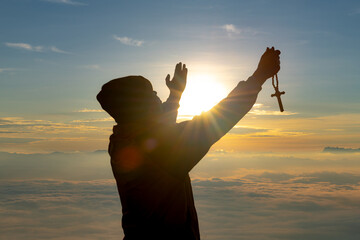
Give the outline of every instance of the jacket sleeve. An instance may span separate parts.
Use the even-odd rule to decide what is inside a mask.
[[[168,100],[162,104],[162,108],[163,112],[161,119],[161,122],[165,124],[174,123],[176,122],[177,117],[178,113],[178,109],[180,106],[178,102],[171,101],[170,99],[166,99]]]
[[[174,152],[179,157],[178,160],[183,166],[185,171],[189,172],[201,159],[208,151],[212,145],[216,142],[235,126],[239,120],[247,114],[254,104],[261,89],[261,86],[255,81],[241,81],[230,93],[227,97],[220,102],[207,112],[205,112],[198,116],[196,116],[191,120],[182,122],[176,125],[178,137]]]

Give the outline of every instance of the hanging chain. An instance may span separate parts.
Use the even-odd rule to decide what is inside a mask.
[[[277,91],[278,91],[279,82],[278,81],[278,75],[276,74],[273,76],[272,77],[272,84],[276,92]],[[274,82],[274,76],[275,76],[276,81],[276,85]]]

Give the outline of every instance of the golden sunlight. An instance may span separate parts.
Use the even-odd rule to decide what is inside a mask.
[[[208,75],[200,74],[202,75],[189,76],[187,81],[187,85],[184,93],[180,101],[179,115],[197,115],[204,111],[206,111],[210,109],[227,95],[227,92],[225,88],[221,83],[217,81],[215,75]]]

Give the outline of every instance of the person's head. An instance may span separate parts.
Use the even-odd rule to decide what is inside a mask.
[[[161,101],[156,95],[149,80],[141,76],[129,76],[115,79],[103,85],[101,91],[98,93],[97,98],[102,107],[107,113],[113,117],[118,124],[141,123],[156,120],[159,116],[161,112]]]

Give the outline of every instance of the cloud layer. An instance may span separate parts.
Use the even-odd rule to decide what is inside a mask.
[[[317,240],[358,239],[360,235],[358,230],[360,209],[360,159],[358,154],[344,155],[323,153],[314,159],[288,156],[235,154],[222,151],[211,152],[191,173],[194,191],[195,201],[199,217],[202,240],[245,240],[312,239]],[[5,239],[120,239],[124,236],[121,227],[121,207],[110,168],[109,157],[105,151],[98,151],[91,153],[14,154],[0,152],[0,199],[0,234]]]
[[[283,239],[327,239],[358,239],[359,235],[358,226],[360,222],[359,216],[360,212],[359,204],[360,198],[359,175],[355,181],[333,181],[331,174],[323,177],[321,173],[312,175],[320,181],[300,182],[292,181],[298,176],[268,175],[264,174],[232,179],[213,178],[205,179],[193,179],[194,194],[199,217],[202,240],[218,240],[222,239],[235,240],[251,240],[264,239],[268,240]],[[111,180],[71,181],[44,179],[42,180],[22,180],[4,181],[0,182],[0,212],[1,236],[7,239],[122,239],[123,235],[121,227],[121,206],[116,190],[115,182]]]

